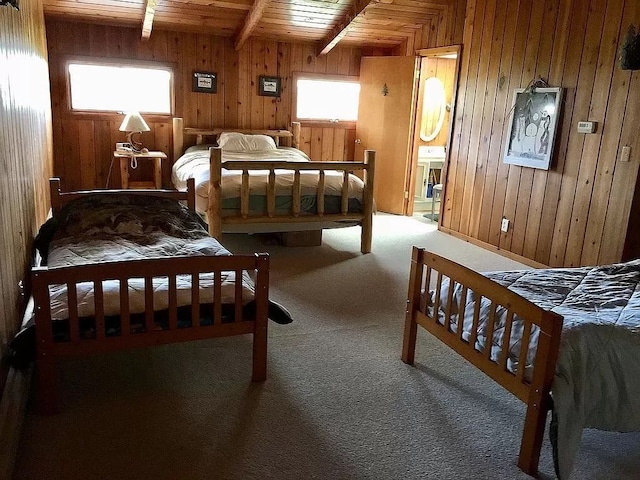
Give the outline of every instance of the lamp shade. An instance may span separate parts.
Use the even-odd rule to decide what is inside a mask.
[[[149,127],[142,117],[139,112],[129,112],[125,117],[119,129],[120,131],[133,132],[137,132],[150,131]]]

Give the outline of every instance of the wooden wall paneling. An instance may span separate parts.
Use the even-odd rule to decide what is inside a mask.
[[[598,171],[596,175],[596,193],[592,199],[592,204],[597,205],[597,209],[591,208],[589,222],[585,236],[585,245],[583,249],[583,264],[588,259],[596,258],[599,265],[640,257],[640,224],[638,220],[640,188],[638,184],[638,172],[640,140],[637,134],[637,126],[640,122],[640,72],[623,71],[616,65],[613,72],[609,104],[602,134],[601,158],[598,164]],[[640,5],[636,2],[625,2],[618,45],[621,37],[625,35],[627,26],[632,23],[640,24]],[[618,257],[621,248],[611,248],[624,226],[625,221],[629,222],[622,256]],[[632,161],[628,163],[618,161],[621,151],[621,147],[627,145],[632,147]],[[628,199],[635,187],[635,193],[632,206],[627,211]],[[614,119],[608,120],[610,116],[620,120],[621,126],[617,126]],[[632,177],[636,177],[635,184],[631,184]],[[624,111],[624,115],[619,114]]]
[[[630,146],[632,151],[632,161],[628,162],[617,161],[611,195],[609,202],[599,257],[599,262],[605,264],[619,261],[622,257],[625,245],[621,244],[620,237],[626,233],[628,237],[627,242],[631,245],[635,244],[636,248],[626,259],[635,259],[640,257],[640,253],[637,249],[638,238],[638,226],[639,204],[635,204],[636,209],[629,214],[633,202],[632,193],[638,186],[638,173],[640,149],[640,140],[637,127],[640,123],[640,73],[636,71],[631,74],[629,95],[626,107],[621,139],[616,158],[620,158],[622,146]],[[631,231],[627,232],[629,217],[633,218]],[[636,6],[635,22],[640,20],[638,16],[639,11]]]
[[[262,75],[273,76],[278,76],[278,43],[274,41],[265,41],[264,51],[265,57],[263,71]],[[264,116],[262,126],[271,129],[276,128],[276,121],[278,102],[278,97],[263,96],[263,100]]]
[[[307,127],[301,126],[300,145],[299,149],[306,153],[310,157],[311,157],[312,127]]]
[[[575,103],[576,87],[580,64],[579,60],[575,61],[580,54],[586,26],[587,9],[579,9],[575,15],[572,9],[576,8],[576,3],[560,2],[561,8],[567,6],[560,14],[562,21],[558,23],[555,37],[550,79],[553,84],[562,85],[564,89],[562,107],[558,121],[556,139],[552,164],[548,176],[541,218],[541,228],[539,232],[535,260],[545,264],[550,264],[551,248],[555,231],[555,224],[566,161],[566,150],[568,145],[569,133],[573,127],[573,110]]]
[[[281,78],[281,96],[276,100],[275,128],[288,128],[291,123],[292,95],[292,66],[293,62],[292,55],[292,44],[279,42],[277,46],[277,76]]]
[[[518,18],[514,51],[514,59],[511,72],[510,85],[512,94],[514,88],[523,87],[527,85],[533,78],[523,78],[527,48],[533,4],[533,0],[526,0],[521,3]],[[511,224],[508,232],[504,233],[499,231],[499,247],[506,250],[510,249],[512,238],[516,223],[522,220],[516,217],[516,211],[521,175],[524,168],[518,166],[510,165],[503,202],[500,206],[502,211],[502,215],[510,220]],[[507,122],[513,122],[513,111],[511,111],[507,118]]]
[[[337,160],[345,161],[348,159],[345,150],[346,144],[345,146],[346,135],[347,129],[339,128],[334,130],[333,141],[332,149],[333,149],[332,153],[331,158]]]
[[[343,74],[347,74],[352,70],[350,69],[352,54],[352,49],[348,47],[340,47],[331,51],[336,52],[339,58],[338,61],[338,73]]]
[[[169,42],[170,32],[163,30],[155,30],[153,37],[146,42],[151,44],[152,49],[151,56],[151,60],[160,61],[167,61],[169,54]]]
[[[107,27],[104,25],[97,25],[97,24],[88,30],[89,36],[88,40],[89,42],[89,51],[92,56],[106,56],[107,52],[107,46],[105,41]]]
[[[252,94],[251,71],[250,52],[251,46],[251,42],[244,44],[242,49],[238,53],[238,128],[250,128],[250,115],[251,109],[250,99]]]
[[[598,207],[590,201],[594,194],[595,177],[601,150],[602,134],[584,135],[583,151],[578,176],[569,232],[567,242],[568,246],[563,264],[571,266],[581,265],[583,248],[588,219],[590,221],[591,205],[594,210]],[[614,68],[617,58],[617,47],[620,34],[623,6],[621,2],[608,2],[602,16],[604,20],[600,25],[600,47],[595,61],[597,65],[588,115],[588,119],[597,120],[601,126],[607,111]],[[597,262],[597,256],[585,261]],[[608,120],[614,125],[617,121],[612,118]],[[623,126],[618,124],[619,129]]]
[[[151,127],[154,135],[154,150],[164,151],[168,156],[172,150],[172,130],[170,125],[165,122],[157,122]],[[167,161],[163,161],[162,168],[162,182],[164,188],[169,188],[171,185],[171,164]],[[153,172],[151,171],[146,178],[153,178]],[[151,168],[151,163],[148,164]]]
[[[212,121],[215,126],[225,126],[225,98],[226,94],[225,89],[227,84],[224,80],[225,72],[225,57],[226,51],[225,46],[226,40],[221,37],[213,37],[211,52],[211,70],[217,74],[218,89],[216,94],[211,94],[212,98]]]
[[[507,123],[505,120],[509,115],[511,107],[511,93],[509,87],[511,60],[510,54],[515,44],[516,22],[505,20],[504,29],[500,29],[501,20],[497,20],[494,30],[494,42],[493,51],[498,52],[498,43],[501,47],[500,62],[497,75],[495,79],[496,89],[494,103],[494,111],[489,132],[489,142],[487,156],[487,166],[485,170],[484,191],[480,208],[482,219],[478,226],[478,237],[481,241],[498,245],[499,237],[490,237],[490,232],[498,232],[502,213],[493,208],[494,198],[502,198],[508,175],[508,166],[502,162],[503,148],[503,137],[505,133]],[[506,19],[517,18],[518,2],[509,2],[506,9],[498,9],[504,10]]]
[[[326,64],[325,73],[328,74],[338,74],[339,72],[338,67],[339,69],[339,64],[340,56],[339,49],[334,48],[325,56],[326,60]]]
[[[167,61],[174,64],[176,66],[173,71],[174,115],[180,117],[184,118],[184,113],[183,106],[185,102],[185,88],[192,89],[190,84],[185,85],[183,79],[183,72],[184,68],[181,61],[182,43],[183,35],[173,32],[167,34]],[[167,153],[171,158],[173,150]]]
[[[302,72],[315,73],[315,60],[316,62],[315,46],[311,44],[302,44]]]
[[[0,57],[5,65],[17,67],[0,69],[0,89],[2,96],[0,107],[0,214],[5,227],[0,230],[0,254],[2,261],[0,272],[0,353],[4,358],[8,351],[8,344],[19,327],[25,305],[19,286],[19,281],[29,285],[28,277],[33,239],[49,208],[48,178],[51,174],[51,108],[50,87],[48,75],[44,16],[41,0],[32,0],[20,2],[20,11],[7,7],[0,9]],[[0,391],[4,388],[5,368],[0,373]]]
[[[606,252],[605,256],[611,258],[616,256],[611,254],[614,250],[603,244],[603,239],[605,235],[606,224],[610,214],[616,217],[621,215],[619,204],[616,200],[620,198],[617,194],[619,190],[613,191],[614,175],[618,167],[618,161],[620,145],[625,116],[618,112],[625,112],[626,101],[632,93],[629,89],[631,73],[614,67],[612,79],[610,97],[607,110],[612,113],[603,117],[602,131],[596,134],[602,136],[600,150],[601,155],[598,161],[591,203],[589,210],[589,218],[584,237],[584,243],[580,264],[599,263],[604,261],[601,251]],[[620,166],[627,177],[632,171],[624,166]],[[619,236],[619,231],[614,234]],[[614,198],[610,200],[613,194]]]
[[[462,204],[463,212],[468,212],[468,217],[462,216],[460,228],[472,236],[477,236],[478,229],[480,222],[482,198],[485,194],[483,178],[486,174],[487,168],[487,159],[485,153],[485,144],[488,148],[488,138],[482,134],[493,115],[493,104],[495,97],[493,90],[496,84],[494,80],[497,76],[497,66],[500,56],[492,52],[495,45],[493,41],[494,29],[501,30],[499,10],[505,10],[496,6],[495,2],[488,2],[483,23],[482,43],[483,47],[481,54],[483,59],[479,63],[476,79],[476,92],[473,107],[472,123],[479,126],[472,130],[467,152],[475,152],[475,166],[469,165],[467,169],[467,178],[465,182],[465,193]]]
[[[334,139],[336,128],[332,127],[328,128],[323,128],[321,135],[322,135],[321,142],[321,151],[319,159],[323,161],[338,160],[333,157]]]
[[[250,87],[249,95],[250,101],[250,128],[257,129],[262,125],[264,117],[264,104],[263,97],[257,96],[258,80],[258,75],[263,75],[265,61],[264,42],[255,40],[250,42],[250,77],[249,81]]]
[[[344,158],[346,160],[355,160],[360,161],[360,158],[356,159],[355,156],[356,145],[355,142],[357,133],[355,128],[345,130],[346,134]]]
[[[224,123],[224,127],[232,127],[240,125],[238,114],[240,106],[239,93],[239,52],[235,50],[232,40],[225,40],[224,45],[224,64],[218,77],[222,81],[224,96],[224,110],[225,108]]]
[[[470,136],[459,137],[454,147],[457,153],[458,158],[467,160],[455,169],[455,178],[448,177],[447,181],[453,180],[455,186],[450,193],[454,193],[450,224],[451,229],[467,235],[468,219],[469,211],[464,209],[464,205],[469,205],[468,197],[473,191],[473,183],[475,175],[476,158],[469,155]],[[485,10],[473,10],[471,36],[468,41],[472,48],[468,51],[467,61],[463,63],[465,82],[465,93],[461,107],[460,127],[464,129],[467,124],[473,125],[475,97],[479,87],[478,71],[482,68],[482,53],[484,48],[483,39],[485,15]],[[495,7],[494,0],[487,0]],[[487,8],[488,12],[492,8]]]
[[[80,185],[91,189],[97,187],[96,168],[95,169],[96,159],[96,153],[94,149],[94,120],[81,120],[77,122],[78,136],[74,138],[78,145],[78,154],[80,161],[79,175]]]
[[[496,181],[493,193],[493,202],[490,208],[491,212],[488,235],[488,242],[499,248],[503,233],[499,230],[504,213],[504,208],[509,178],[513,173],[510,165],[503,163],[503,157],[507,134],[508,125],[512,120],[512,109],[513,89],[520,86],[520,77],[522,66],[513,60],[518,47],[521,56],[525,49],[519,41],[522,37],[520,33],[523,26],[522,20],[525,16],[522,12],[523,4],[519,1],[518,5],[509,5],[508,16],[512,20],[508,22],[505,31],[505,39],[508,43],[502,48],[505,56],[501,66],[502,72],[499,81],[502,85],[499,89],[503,97],[504,107],[498,120],[503,122],[500,128],[500,134],[492,143],[489,149],[495,153],[497,165]]]
[[[575,104],[573,112],[574,120],[565,134],[569,136],[567,149],[565,167],[563,176],[551,250],[550,265],[555,266],[564,265],[565,255],[567,250],[569,231],[571,224],[573,206],[576,192],[577,180],[581,162],[585,135],[575,132],[575,123],[580,120],[588,118],[590,102],[593,90],[599,47],[599,42],[585,41],[580,56],[576,56],[580,62],[580,69],[576,89]],[[601,32],[605,6],[600,0],[592,0],[584,35],[585,39],[599,38]],[[581,245],[571,245],[570,248],[581,248]],[[573,60],[569,58],[569,63]]]
[[[212,71],[211,56],[212,44],[212,40],[211,36],[202,34],[195,35],[195,45],[193,69],[197,71]],[[213,112],[212,106],[213,98],[216,94],[196,92],[190,92],[190,95],[195,97],[195,103],[197,107],[196,121],[196,125],[201,128],[205,128],[212,124]]]
[[[310,154],[311,160],[316,161],[320,161],[322,158],[322,141],[323,129],[320,127],[311,127],[311,137]]]
[[[459,154],[462,137],[466,127],[464,107],[466,103],[467,90],[472,81],[469,76],[469,72],[472,56],[470,49],[465,47],[462,51],[460,60],[459,93],[456,102],[456,114],[454,124],[454,131],[452,136],[450,157],[447,167],[447,181],[443,194],[443,204],[441,208],[442,218],[439,223],[444,227],[456,231],[459,224],[459,214],[454,217],[455,208],[458,196],[454,195],[454,191],[460,191],[461,186],[458,181],[459,171],[464,169],[464,158]],[[469,0],[467,8],[464,31],[464,45],[471,46],[476,23],[475,18],[475,10],[476,0]]]
[[[533,180],[522,249],[522,255],[528,258],[535,258],[539,231],[542,218],[542,212],[549,175],[547,170],[535,169],[533,173]],[[552,58],[554,51],[555,36],[551,34],[543,34],[540,39],[540,46],[538,50],[535,76],[546,79],[550,85],[558,86],[550,76]],[[557,32],[558,12],[558,3],[554,0],[546,0],[543,25],[554,26],[554,32]]]
[[[543,73],[542,77],[547,77],[548,70],[541,72],[537,70],[538,60],[546,55],[542,50],[541,37],[545,25],[553,25],[544,21],[547,8],[544,1],[541,5],[537,5],[533,2],[529,22],[529,30],[525,50],[521,84],[532,82]],[[525,234],[527,229],[529,209],[532,202],[532,193],[534,176],[536,169],[528,168],[521,168],[515,211],[513,218],[518,220],[511,222],[511,244],[507,249],[519,255],[523,253]]]
[[[105,120],[97,120],[93,122],[93,137],[91,141],[94,146],[94,153],[95,163],[94,167],[96,183],[96,188],[109,188],[106,180],[109,176],[109,171],[113,157],[112,155],[106,155],[106,153],[114,149],[114,143],[111,142],[111,126],[109,121]]]

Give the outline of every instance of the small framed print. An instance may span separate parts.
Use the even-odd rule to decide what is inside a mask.
[[[259,76],[259,80],[258,85],[259,89],[258,93],[262,96],[266,96],[279,97],[281,90],[281,77]]]
[[[211,93],[217,93],[217,73],[213,72],[193,72],[192,83],[192,92]]]

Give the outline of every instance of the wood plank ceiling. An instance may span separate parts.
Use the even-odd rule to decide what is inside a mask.
[[[123,26],[140,26],[142,38],[148,38],[154,29],[163,30],[197,32],[234,38],[236,48],[240,49],[248,37],[257,37],[292,42],[317,42],[318,54],[327,54],[337,43],[373,47],[392,48],[411,40],[424,24],[434,25],[445,17],[449,6],[456,0],[211,0],[44,0],[45,15],[49,17],[61,17],[82,22]]]

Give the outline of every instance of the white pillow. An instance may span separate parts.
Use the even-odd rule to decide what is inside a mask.
[[[265,135],[249,135],[237,132],[222,132],[218,140],[218,145],[224,150],[232,152],[241,152],[261,150],[272,150],[277,148],[275,142],[272,137]]]

